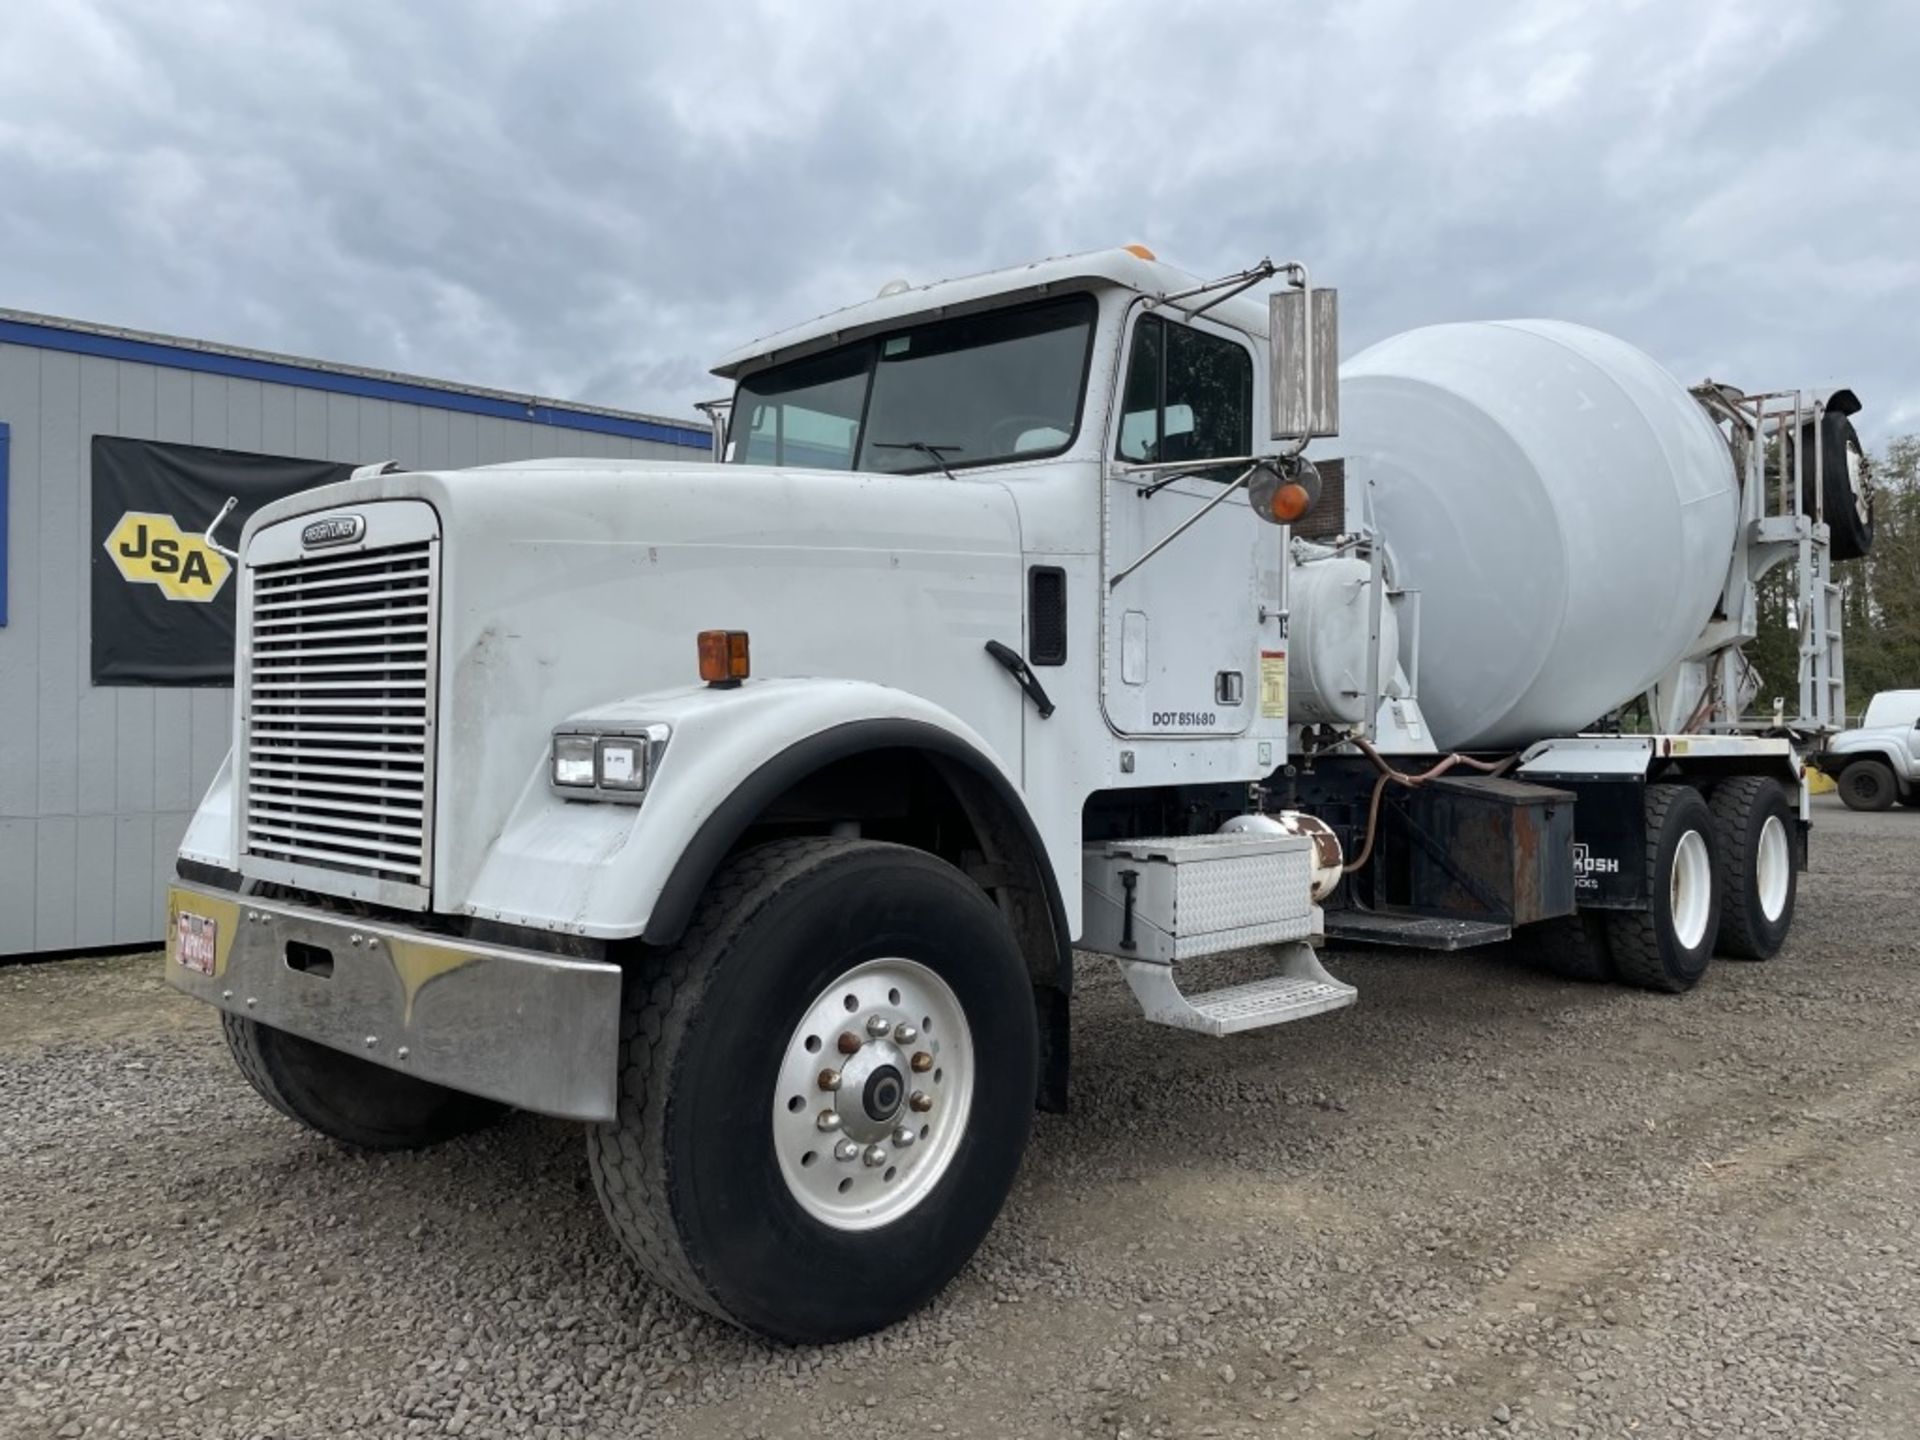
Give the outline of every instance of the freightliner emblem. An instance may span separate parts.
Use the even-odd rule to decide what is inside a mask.
[[[308,524],[301,531],[301,543],[304,550],[350,543],[359,540],[365,532],[365,518],[357,514],[324,517]]]

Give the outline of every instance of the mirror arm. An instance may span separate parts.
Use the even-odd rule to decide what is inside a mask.
[[[1219,493],[1174,528],[1123,569],[1115,573],[1108,582],[1110,591],[1142,566],[1235,492],[1246,485],[1259,467],[1258,463],[1248,465],[1235,480],[1221,489]]]
[[[1159,295],[1156,303],[1168,305],[1181,310],[1190,318],[1195,318],[1266,279],[1280,273],[1290,273],[1298,267],[1294,262],[1275,263],[1269,257],[1247,270],[1202,283],[1185,290]],[[1232,286],[1197,308],[1181,305],[1180,301],[1197,297],[1228,286]]]

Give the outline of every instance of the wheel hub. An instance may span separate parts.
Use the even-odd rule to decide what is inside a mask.
[[[844,1231],[876,1228],[908,1212],[932,1190],[951,1162],[965,1131],[973,1091],[974,1055],[970,1031],[957,997],[938,973],[910,959],[864,961],[821,992],[803,1014],[782,1055],[773,1104],[773,1141],[781,1174],[796,1202],[817,1220]]]
[[[1692,950],[1704,940],[1711,911],[1712,895],[1711,859],[1706,841],[1699,831],[1689,830],[1683,834],[1674,854],[1669,882],[1669,912],[1676,940],[1683,949]]]
[[[868,1082],[863,1095],[863,1102],[869,1118],[885,1122],[891,1120],[900,1107],[904,1093],[900,1073],[895,1067],[888,1065],[876,1070]]]
[[[1757,894],[1763,917],[1769,924],[1777,923],[1785,912],[1792,883],[1792,848],[1785,825],[1778,815],[1769,815],[1763,826],[1756,852],[1755,875]]]
[[[908,1099],[905,1077],[912,1061],[890,1038],[885,1040],[869,1040],[850,1055],[839,1070],[839,1085],[830,1097],[825,1097],[839,1115],[844,1133],[860,1141],[877,1141],[888,1137]]]

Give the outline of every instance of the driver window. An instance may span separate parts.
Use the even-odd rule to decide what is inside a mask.
[[[1247,349],[1229,339],[1169,323],[1159,315],[1146,315],[1138,321],[1123,397],[1118,450],[1119,459],[1139,462],[1184,461],[1250,454],[1251,447],[1252,359]]]

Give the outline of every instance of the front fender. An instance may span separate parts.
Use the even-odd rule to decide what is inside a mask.
[[[1850,762],[1864,758],[1884,760],[1900,777],[1908,775],[1908,767],[1900,745],[1891,737],[1865,732],[1842,732],[1831,740],[1826,750],[1813,758],[1817,768],[1835,775]]]
[[[1004,793],[1020,796],[1014,772],[973,728],[943,708],[911,694],[869,682],[787,679],[750,682],[734,690],[697,687],[634,697],[572,717],[567,723],[622,725],[666,723],[673,732],[642,805],[564,799],[548,785],[546,755],[539,755],[503,831],[489,848],[469,893],[448,907],[476,917],[603,939],[645,938],[659,944],[677,938],[700,888],[739,833],[722,809],[751,817],[785,785],[759,796],[754,789],[774,787],[782,772],[772,761],[810,743],[825,754],[833,734],[859,725],[881,734],[920,735],[988,773]]]

